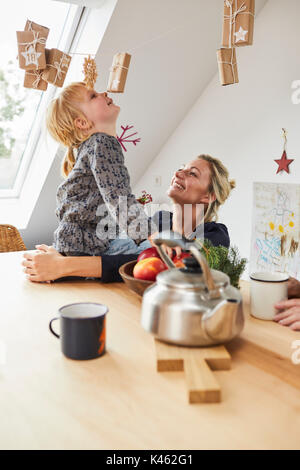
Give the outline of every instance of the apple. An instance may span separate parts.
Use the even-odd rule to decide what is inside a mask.
[[[151,257],[155,257],[160,258],[160,257],[156,248],[157,247],[151,247],[147,249],[146,249],[140,253],[137,259],[138,262],[144,259]]]
[[[184,268],[185,266],[182,260],[185,258],[190,257],[191,257],[191,254],[189,253],[182,252],[179,258],[178,259],[176,254],[175,254],[172,259],[173,263],[174,263],[176,268]]]
[[[158,274],[163,271],[167,269],[166,265],[162,262],[160,258],[154,257],[150,257],[141,260],[136,263],[133,270],[133,274],[134,278],[139,279],[151,281],[155,281]]]

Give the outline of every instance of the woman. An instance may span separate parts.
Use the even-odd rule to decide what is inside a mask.
[[[168,193],[174,205],[173,213],[158,213],[154,220],[159,231],[168,228],[192,238],[201,233],[215,245],[229,246],[230,240],[226,226],[216,222],[219,207],[224,203],[235,186],[235,182],[229,179],[228,171],[218,159],[205,155],[200,156],[174,173]],[[24,254],[23,266],[29,280],[36,282],[40,282],[52,280],[67,276],[93,277],[98,278],[103,282],[117,282],[122,281],[117,270],[122,264],[136,259],[141,249],[137,247],[136,253],[132,254],[119,253],[115,254],[105,254],[101,256],[64,257],[53,248],[45,245],[37,245],[38,252],[34,254],[28,253]],[[199,210],[203,206],[204,220],[199,218]],[[186,215],[184,209],[187,205],[189,210]],[[180,248],[175,251],[180,255]],[[164,249],[170,254],[169,248]],[[147,248],[144,242],[143,249]]]

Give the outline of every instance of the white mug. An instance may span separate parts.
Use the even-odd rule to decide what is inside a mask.
[[[250,288],[251,314],[255,317],[264,320],[273,320],[277,312],[274,305],[279,302],[288,298],[288,282],[289,276],[287,273],[275,272],[255,272],[250,275]]]

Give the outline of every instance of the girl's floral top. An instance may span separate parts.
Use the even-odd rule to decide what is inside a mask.
[[[75,164],[67,179],[59,186],[57,194],[57,205],[56,214],[59,220],[59,225],[54,234],[54,246],[59,252],[71,255],[100,255],[108,248],[110,240],[116,238],[120,230],[124,230],[134,240],[138,243],[146,238],[149,232],[147,215],[132,193],[129,174],[124,162],[121,146],[116,137],[101,133],[95,133],[79,147]],[[121,206],[119,199],[122,195],[122,201]],[[144,227],[140,231],[139,227]]]

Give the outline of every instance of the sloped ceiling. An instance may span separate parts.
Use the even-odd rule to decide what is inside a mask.
[[[126,162],[130,173],[132,186],[136,184],[171,134],[176,128],[217,71],[216,50],[220,47],[223,7],[223,0],[119,0],[98,51],[96,58],[100,75],[96,88],[101,91],[106,89],[109,71],[114,53],[127,51],[133,55],[126,85],[125,93],[111,95],[121,107],[118,127],[128,124],[133,125],[141,138],[141,142],[135,147],[129,143],[126,155]],[[267,0],[256,0],[256,13],[257,15]]]

